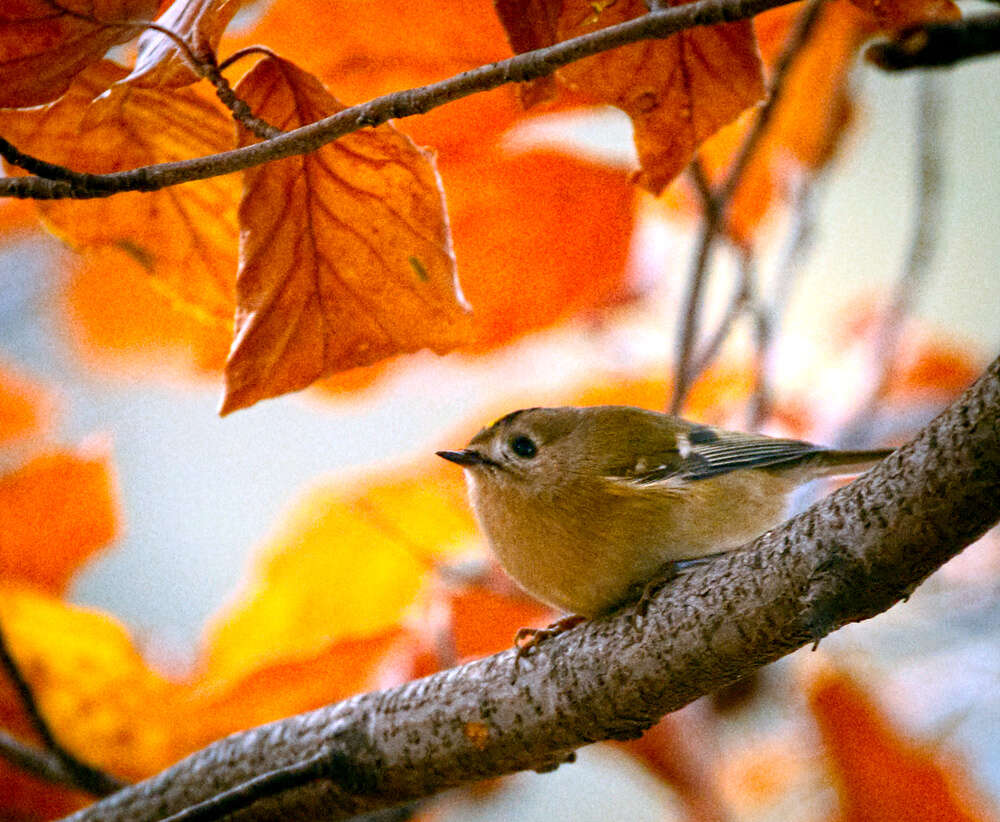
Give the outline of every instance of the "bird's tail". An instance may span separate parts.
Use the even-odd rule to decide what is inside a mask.
[[[810,466],[810,473],[816,477],[827,477],[858,474],[867,470],[892,453],[895,449],[876,449],[878,450],[824,451],[819,453]]]

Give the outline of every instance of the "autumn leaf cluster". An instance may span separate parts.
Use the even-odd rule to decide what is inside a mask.
[[[482,352],[508,343],[522,334],[627,299],[626,260],[641,198],[632,183],[659,195],[698,152],[711,178],[724,173],[750,124],[801,8],[794,3],[745,21],[683,31],[668,39],[643,41],[580,60],[513,92],[507,87],[448,103],[423,115],[356,131],[311,153],[249,168],[241,175],[214,176],[153,192],[125,193],[97,201],[41,201],[37,208],[46,227],[79,251],[72,301],[89,340],[103,346],[169,348],[197,368],[226,371],[225,413],[353,369],[366,369],[346,379],[349,386],[373,379],[388,358],[417,350]],[[347,13],[276,0],[247,29],[225,32],[241,4],[230,0],[177,1],[163,10],[147,0],[78,5],[31,0],[0,15],[0,133],[22,153],[73,173],[103,174],[214,155],[259,142],[257,122],[287,133],[392,90],[416,87],[518,52],[544,47],[640,17],[648,11],[642,0],[606,3],[542,2],[456,3],[430,14],[412,3],[362,4]],[[732,236],[745,243],[789,184],[790,168],[818,169],[830,158],[851,111],[846,74],[860,45],[876,31],[958,14],[950,0],[900,0],[870,4],[828,3],[815,35],[799,55],[768,129],[734,197],[727,219]],[[640,167],[635,173],[556,149],[504,150],[505,135],[541,112],[563,111],[597,103],[614,105],[631,117]],[[227,66],[236,98],[253,113],[235,128],[202,76],[237,48],[242,58]],[[138,38],[133,70],[103,59],[106,48]],[[690,208],[690,196],[672,188],[667,208]],[[142,28],[151,17],[188,45],[184,48],[161,31]]]

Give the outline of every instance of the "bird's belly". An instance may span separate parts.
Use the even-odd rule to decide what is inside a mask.
[[[641,592],[643,585],[658,575],[669,563],[732,550],[757,536],[784,519],[786,485],[759,471],[750,483],[742,471],[714,478],[711,483],[693,482],[669,499],[654,500],[629,493],[616,497],[603,496],[602,503],[569,513],[565,503],[551,510],[537,500],[531,503],[532,517],[507,516],[501,525],[480,517],[495,554],[512,578],[535,597],[561,610],[592,616],[608,611]]]

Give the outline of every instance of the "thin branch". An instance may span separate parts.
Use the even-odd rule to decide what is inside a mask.
[[[670,406],[671,413],[680,413],[687,394],[699,374],[692,367],[692,358],[698,334],[703,290],[707,277],[707,269],[714,244],[725,223],[726,213],[742,177],[771,121],[782,96],[791,67],[810,37],[824,4],[824,0],[811,0],[798,17],[796,26],[777,61],[768,98],[760,108],[758,115],[741,145],[725,179],[711,199],[714,207],[705,211],[697,249],[688,279],[688,289],[680,310],[682,320],[678,333],[674,388]]]
[[[754,301],[754,266],[750,249],[742,249],[740,254],[736,284],[728,306],[719,323],[695,361],[693,373],[702,374],[718,356],[736,321]]]
[[[153,191],[177,184],[226,174],[275,160],[312,151],[348,133],[396,119],[424,113],[452,101],[510,83],[521,83],[550,74],[559,67],[619,46],[650,39],[663,38],[694,27],[748,19],[769,9],[788,4],[791,0],[699,0],[695,2],[658,11],[566,41],[477,68],[433,84],[388,94],[261,143],[217,154],[101,175],[76,174],[65,180],[46,180],[36,176],[0,179],[0,196],[45,199],[106,197],[123,191]]]
[[[124,790],[69,818],[76,822],[152,822],[223,796],[234,797],[225,811],[238,811],[241,822],[280,818],[342,819],[486,778],[563,762],[580,746],[602,739],[634,738],[665,714],[851,622],[873,617],[909,595],[922,580],[1000,520],[1000,358],[973,386],[912,441],[866,474],[750,544],[670,580],[650,598],[640,619],[635,605],[588,622],[540,645],[511,680],[516,653],[512,650],[385,691],[364,694],[324,708],[227,737],[143,783]],[[326,778],[309,769],[316,759],[339,763]]]
[[[911,239],[905,259],[895,283],[889,307],[876,333],[872,351],[875,362],[875,376],[870,391],[851,420],[845,425],[839,441],[843,445],[852,447],[864,444],[878,407],[886,395],[894,374],[898,349],[904,326],[919,293],[930,272],[934,251],[938,243],[941,223],[943,170],[942,166],[944,115],[944,78],[931,73],[925,73],[919,76],[916,132],[917,136],[917,181],[916,202]]]
[[[80,785],[73,774],[66,769],[62,761],[54,754],[28,745],[0,729],[0,757],[25,772],[48,782],[80,790]]]
[[[983,14],[943,23],[937,23],[909,29],[901,33],[893,40],[872,45],[866,52],[866,59],[884,70],[893,71],[921,68],[950,66],[963,61],[1000,52],[1000,14]]]
[[[7,673],[24,708],[31,725],[41,738],[45,748],[55,756],[75,786],[97,796],[105,796],[118,790],[128,784],[83,762],[59,743],[41,712],[33,691],[9,649],[2,627],[0,627],[0,668]]]

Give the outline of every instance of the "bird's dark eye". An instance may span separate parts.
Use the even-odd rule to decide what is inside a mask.
[[[510,442],[511,450],[517,455],[523,458],[529,459],[535,456],[537,452],[537,447],[533,440],[526,436],[522,435],[513,438]]]

